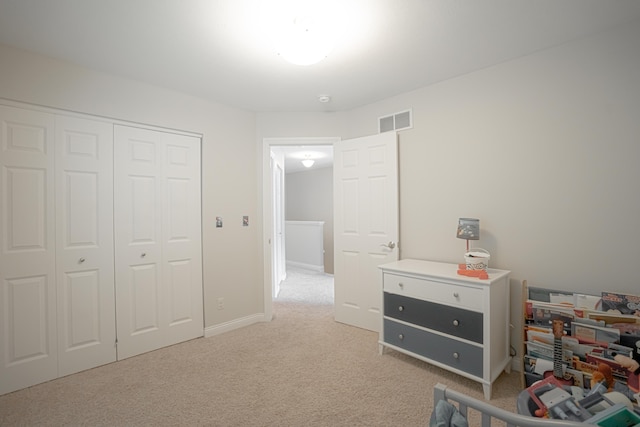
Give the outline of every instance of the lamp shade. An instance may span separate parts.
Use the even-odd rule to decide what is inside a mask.
[[[471,218],[459,218],[457,230],[457,238],[469,240],[479,240],[480,236],[479,227],[479,219]]]

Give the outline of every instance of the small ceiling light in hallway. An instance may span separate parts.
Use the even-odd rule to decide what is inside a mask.
[[[310,158],[310,155],[306,155],[304,159],[300,162],[307,168],[310,168],[315,162],[314,160]]]

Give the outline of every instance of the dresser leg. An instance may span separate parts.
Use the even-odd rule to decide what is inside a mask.
[[[491,384],[487,385],[488,384],[483,384],[484,397],[486,400],[490,400],[491,398],[492,390],[492,386]]]
[[[385,346],[381,344],[380,343],[378,347],[379,353],[379,355],[383,355]]]

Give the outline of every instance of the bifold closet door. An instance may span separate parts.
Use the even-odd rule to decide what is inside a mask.
[[[37,384],[57,377],[56,294],[55,261],[54,179],[54,115],[10,107],[0,106],[1,133],[0,138],[0,186],[2,193],[0,212],[1,241],[0,266],[0,394]]]
[[[59,377],[108,363],[116,360],[115,295],[114,272],[113,221],[113,124],[80,118],[56,116],[56,249]]]
[[[203,336],[202,269],[201,251],[200,138],[124,126],[114,126],[115,236],[116,310],[119,360],[169,345]]]

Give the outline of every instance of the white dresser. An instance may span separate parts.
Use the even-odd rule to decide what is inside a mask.
[[[492,384],[504,369],[510,373],[510,357],[509,270],[488,269],[489,280],[482,280],[457,274],[458,265],[420,260],[406,259],[381,265],[383,289],[383,312],[379,344],[380,354],[387,347],[407,354],[483,384],[485,400],[491,398]]]

